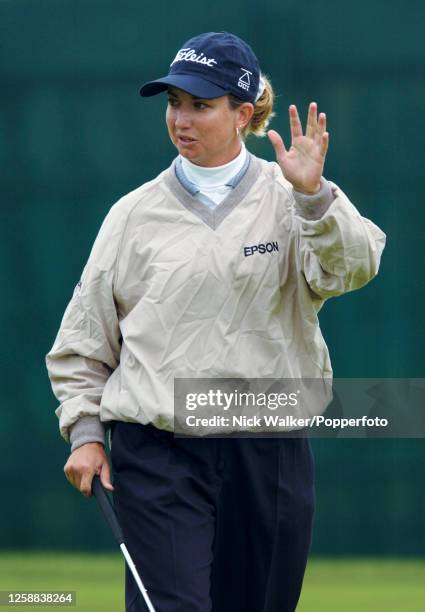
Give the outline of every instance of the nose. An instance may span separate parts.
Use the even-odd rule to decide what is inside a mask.
[[[191,125],[191,114],[186,109],[178,108],[176,111],[175,120],[175,124],[176,128],[180,129],[189,128]]]

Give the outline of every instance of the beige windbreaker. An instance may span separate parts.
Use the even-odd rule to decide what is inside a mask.
[[[333,376],[328,351],[319,327],[317,313],[325,299],[362,287],[377,274],[386,235],[368,219],[362,217],[338,186],[322,180],[321,197],[296,195],[277,164],[251,156],[247,172],[225,200],[211,211],[184,188],[176,176],[175,163],[156,178],[124,196],[112,207],[102,225],[82,275],[64,315],[56,340],[46,359],[53,390],[60,403],[57,412],[63,437],[75,446],[104,437],[100,423],[116,420],[153,424],[160,428],[173,430],[173,378],[320,378]],[[322,198],[327,188],[330,198]]]

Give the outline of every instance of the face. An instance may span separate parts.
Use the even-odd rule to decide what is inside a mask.
[[[168,103],[166,115],[166,122],[171,140],[181,155],[197,165],[211,167],[222,165],[229,162],[239,154],[241,146],[241,141],[236,131],[237,127],[241,128],[247,124],[253,113],[253,105],[249,103],[244,103],[237,109],[231,109],[227,96],[211,99],[203,99],[197,98],[182,90],[170,86],[168,93]]]

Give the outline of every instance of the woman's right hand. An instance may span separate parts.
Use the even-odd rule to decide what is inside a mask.
[[[110,467],[103,445],[97,442],[93,442],[84,444],[73,451],[64,467],[64,472],[66,477],[71,484],[85,496],[91,496],[92,479],[96,474],[100,476],[101,482],[104,488],[110,491],[114,490],[111,480],[110,473]]]

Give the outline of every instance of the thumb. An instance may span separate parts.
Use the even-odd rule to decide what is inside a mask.
[[[275,151],[277,159],[285,157],[286,151],[282,137],[274,130],[270,130],[266,133]]]
[[[106,460],[103,464],[101,468],[100,475],[100,479],[102,484],[104,488],[110,491],[114,491],[114,488],[111,481],[110,472],[110,467],[108,461]]]

